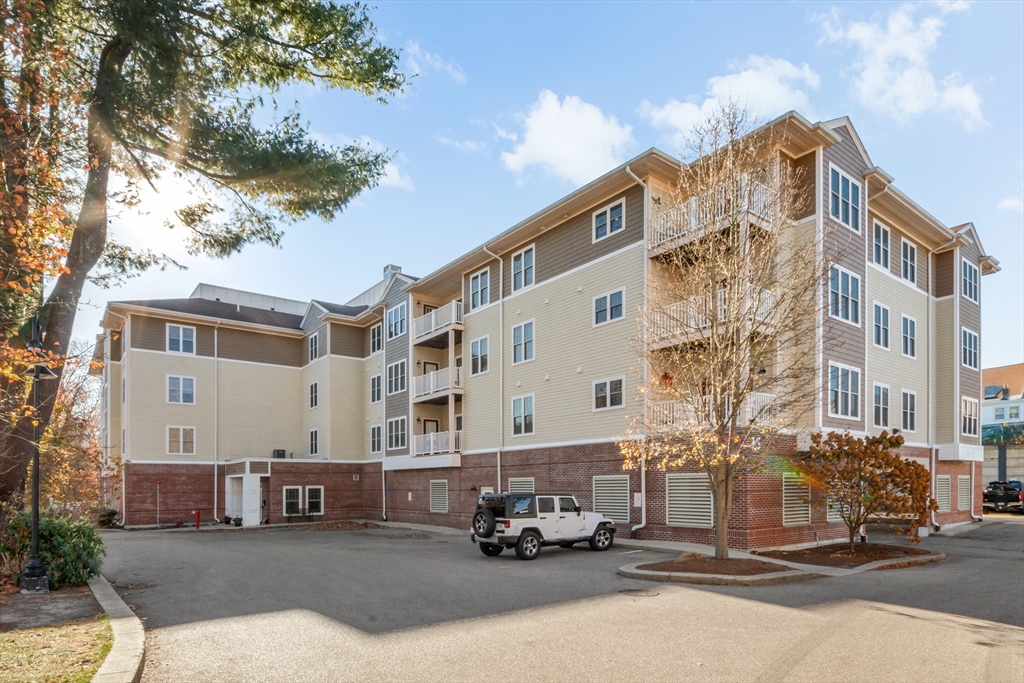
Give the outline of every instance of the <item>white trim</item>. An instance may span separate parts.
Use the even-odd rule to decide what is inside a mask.
[[[917,286],[917,277],[919,266],[919,262],[917,257],[918,251],[917,244],[905,237],[901,233],[900,262],[900,278]],[[904,245],[909,245],[912,251],[913,257],[913,278],[904,277]]]
[[[592,212],[591,229],[592,244],[595,244],[617,234],[624,233],[626,229],[626,207],[625,194],[621,197],[609,203],[603,207]],[[619,204],[622,204],[621,227],[617,230],[611,231],[610,209]],[[603,212],[608,212],[609,217],[606,225],[608,230],[603,237],[596,237],[596,216]]]
[[[625,320],[626,290],[625,286],[597,295],[592,298],[591,317],[592,329],[610,324],[620,320]],[[600,323],[596,322],[596,300],[603,297],[608,297],[607,309],[608,315],[608,319]],[[613,294],[622,292],[622,314],[616,318],[611,318],[611,307],[610,298]]]
[[[490,353],[489,334],[469,341],[469,356],[470,362],[468,376],[473,377],[480,376],[484,374],[488,374],[490,369]],[[487,344],[487,351],[486,355],[487,361],[487,369],[476,372],[473,371],[473,344],[486,340]],[[465,353],[465,344],[463,344],[463,348]]]
[[[319,398],[318,381],[309,382],[308,403],[309,401],[308,409],[313,410],[319,408]]]
[[[286,517],[295,516],[301,516],[303,490],[301,485],[286,485],[282,487],[282,516]],[[299,512],[292,513],[288,513],[287,502],[287,491],[290,489],[297,489],[299,494],[298,501],[298,508]]]
[[[891,390],[890,385],[877,382],[873,382],[872,387],[872,424],[873,428],[891,429]],[[887,415],[886,424],[880,424],[875,421],[875,388],[881,388],[885,389],[886,404],[885,408]]]
[[[960,288],[962,296],[968,300],[980,305],[981,272],[980,267],[964,257],[961,257],[961,263],[960,274],[961,284]],[[967,294],[964,288],[964,266],[966,265],[973,269],[975,274],[975,280],[974,284],[976,289],[977,297],[973,298]]]
[[[912,433],[917,433],[918,417],[918,413],[917,390],[901,389],[900,418],[900,426],[901,432]],[[904,410],[903,406],[904,404],[903,395],[909,395],[914,397],[914,404],[912,413],[914,424],[913,428],[904,427],[905,423],[903,417]]]
[[[828,299],[826,305],[829,317],[859,328],[862,326],[863,316],[864,311],[863,300],[865,296],[864,283],[861,276],[837,264],[831,264],[828,280]],[[857,318],[857,322],[832,314],[831,299],[832,294],[831,281],[831,269],[840,270],[840,274],[845,273],[851,278],[851,286],[853,277],[857,280],[857,288],[858,292],[856,301],[858,314]],[[838,295],[842,298],[841,287],[841,278],[840,280],[840,288]]]
[[[870,246],[871,255],[867,262],[881,270],[889,270],[892,262],[892,238],[891,240],[892,231],[887,225],[876,218],[872,220]],[[885,253],[887,262],[884,266],[879,262],[875,260],[875,228],[876,226],[881,228],[884,232],[885,236]]]
[[[370,435],[369,442],[370,446],[369,451],[371,454],[376,453],[383,453],[385,449],[385,438],[383,424],[370,425]],[[375,429],[379,430],[378,438],[379,440],[378,448],[374,451],[373,442],[373,430]]]
[[[531,393],[510,397],[510,434],[511,438],[519,438],[536,434],[536,403],[535,394]],[[520,434],[515,434],[515,402],[518,400],[523,401],[527,398],[531,398],[531,431],[525,431],[525,418],[526,414],[524,406],[523,413],[523,427],[524,431]]]
[[[872,314],[871,335],[872,345],[877,348],[889,351],[891,350],[891,311],[890,307],[875,300],[872,300]],[[875,321],[875,307],[885,310],[888,315],[886,316],[885,333],[887,344],[883,346],[875,341],[875,327],[877,324]]]
[[[917,320],[912,316],[901,314],[901,355],[904,357],[917,360],[917,341],[918,337],[917,332]],[[908,337],[912,342],[913,350],[913,354],[909,354],[904,351],[904,339],[907,335],[904,334],[903,329],[905,320],[910,320],[913,324],[913,335]]]
[[[319,436],[319,428],[313,428],[308,430],[308,436],[307,445],[308,455],[311,457],[320,455],[319,444],[320,443]],[[313,450],[315,445],[315,451]]]
[[[386,396],[396,395],[402,393],[408,389],[408,378],[409,380],[407,358],[404,358],[386,365],[384,375],[385,386],[384,391]],[[391,384],[390,369],[399,365],[404,365],[402,376],[403,384],[401,388],[391,392]]]
[[[958,435],[972,437],[980,437],[981,431],[981,422],[980,403],[978,399],[961,395],[959,414],[960,428]],[[972,404],[974,407],[974,422],[975,432],[969,432],[964,429],[967,416],[965,409],[965,404]]]
[[[463,316],[463,320],[472,315],[481,312],[498,305],[501,302],[497,300],[493,300],[485,306],[480,306],[475,309],[471,311],[464,311]]]
[[[642,438],[641,434],[622,437],[609,437],[593,439],[574,440],[559,442],[552,442],[512,446],[501,446],[501,452],[562,447],[566,447],[601,444],[608,443],[616,443],[625,439],[637,439]],[[463,451],[462,455],[494,454],[499,448],[495,446],[493,447]]]
[[[513,293],[528,290],[537,284],[536,270],[537,262],[537,253],[535,247],[535,242],[534,242],[513,253],[510,257],[510,281]],[[531,282],[529,285],[525,284],[525,265],[521,271],[524,273],[524,284],[516,289],[515,284],[515,258],[524,254],[526,251],[532,251]]]
[[[408,416],[405,415],[389,419],[385,421],[388,428],[384,431],[385,444],[384,442],[385,452],[401,450],[408,448],[409,440]],[[403,432],[403,437],[404,444],[392,447],[390,444],[390,433],[391,435],[390,424],[402,422],[404,427]]]
[[[383,387],[384,379],[383,373],[379,373],[370,377],[370,405],[374,405],[383,401],[384,391]],[[373,381],[374,379],[378,380],[377,385],[378,398],[374,399],[374,390]]]
[[[369,326],[370,330],[370,352],[369,357],[383,353],[384,349],[384,322],[383,320]],[[379,347],[375,352],[373,349],[373,329],[379,329],[379,342],[378,340]]]
[[[306,485],[304,491],[306,506],[306,512],[307,516],[323,516],[325,513],[325,494],[323,485]],[[320,489],[320,512],[314,513],[309,512],[309,491],[312,489]]]
[[[644,242],[640,240],[610,253],[594,259],[564,272],[546,279],[542,282],[537,283],[532,287],[538,287],[547,285],[560,279],[577,273],[585,269],[617,256],[631,249],[643,246]],[[518,290],[503,298],[507,301],[520,295],[524,290]]]
[[[319,340],[319,331],[309,334],[307,345],[307,353],[308,357],[306,365],[308,365],[320,359]]]
[[[165,322],[165,348],[164,353],[177,355],[192,356],[197,356],[198,338],[196,326],[186,325],[174,322]],[[179,339],[179,345],[183,346],[184,340],[183,329],[191,329],[193,333],[193,337],[192,341],[193,347],[193,352],[180,351],[173,351],[169,349],[170,338],[169,329],[172,326],[178,327],[181,335]]]
[[[165,447],[165,455],[196,455],[198,451],[197,434],[196,426],[188,425],[169,424],[165,426],[165,437],[164,441]],[[192,442],[193,444],[193,451],[190,453],[185,453],[182,451],[184,442],[183,433],[179,431],[179,453],[172,453],[169,448],[170,443],[169,439],[170,435],[169,432],[171,428],[180,430],[191,429],[193,436]]]
[[[322,357],[336,358],[345,360],[364,361],[373,356],[361,357],[355,357],[331,353],[333,354],[327,354]],[[372,355],[377,355],[376,353]]]
[[[967,369],[976,371],[980,370],[980,357],[981,353],[980,342],[980,334],[965,326],[961,326],[960,343],[960,366]],[[973,366],[964,363],[964,353],[965,349],[964,340],[964,332],[974,336],[975,342],[975,351],[974,349],[975,359],[977,364]]]
[[[828,204],[826,214],[830,219],[858,234],[863,234],[859,224],[862,219],[866,219],[865,210],[861,203],[866,197],[863,187],[862,181],[854,180],[852,176],[833,162],[829,160],[829,173],[826,182],[826,190],[828,198]],[[856,227],[845,223],[841,220],[842,208],[841,181],[844,175],[852,185],[856,185],[858,190],[858,201],[856,205],[858,221]],[[840,174],[840,187],[839,191],[840,203],[840,216],[833,216],[831,213],[831,177],[833,169]],[[850,201],[851,208],[855,204]]]
[[[862,420],[861,410],[864,402],[860,386],[863,376],[862,369],[852,366],[847,365],[830,360],[828,363],[828,380],[826,384],[826,391],[828,392],[826,397],[827,411],[828,416],[832,418],[860,421]],[[831,403],[831,369],[833,366],[841,370],[845,369],[849,371],[854,371],[858,373],[857,384],[857,403],[858,411],[857,415],[844,415],[840,413],[833,413]]]
[[[625,409],[625,399],[626,385],[624,376],[609,377],[592,381],[591,394],[591,400],[592,412],[603,412],[613,410]],[[595,406],[596,400],[596,386],[601,383],[609,384],[606,395],[609,401],[609,405],[603,408],[598,408]],[[614,406],[610,404],[611,392],[610,383],[617,380],[622,382],[622,389],[621,393],[622,399],[622,403]]]
[[[536,318],[523,321],[522,322],[511,326],[510,330],[511,350],[510,365],[517,366],[532,362],[537,357],[536,348]],[[515,361],[515,330],[518,328],[524,328],[523,340],[522,344],[523,348],[523,360]],[[526,350],[525,327],[526,324],[531,324],[531,329],[532,335],[530,341],[532,348],[533,354],[530,358],[526,358]]]
[[[408,300],[396,304],[391,307],[386,307],[384,316],[385,328],[384,333],[385,339],[385,343],[399,338],[408,333],[410,324]],[[388,317],[392,311],[397,311],[403,308],[402,325],[402,332],[397,334],[391,335],[391,321]]]
[[[922,296],[927,297],[931,296],[930,293],[922,289],[917,285],[901,278],[895,275],[889,270],[887,270],[872,262],[868,262],[867,266],[880,274],[884,275],[912,291],[916,292]],[[931,297],[937,301],[951,297],[953,295],[947,295],[943,297]]]
[[[490,265],[488,265],[469,276],[469,287],[470,299],[468,308],[472,311],[475,311],[490,305],[491,301],[491,288]],[[473,279],[477,278],[486,273],[488,282],[486,289],[487,293],[488,302],[485,304],[482,303],[474,307],[472,303],[473,287]],[[482,292],[484,288],[480,288],[479,292]]]
[[[196,376],[165,374],[165,403],[171,405],[195,406],[197,404],[196,393]],[[176,402],[169,399],[170,388],[169,381],[173,377],[182,381],[179,384],[179,394],[182,400]],[[183,380],[190,379],[194,382],[192,391],[193,399],[190,403],[183,400],[184,394]]]

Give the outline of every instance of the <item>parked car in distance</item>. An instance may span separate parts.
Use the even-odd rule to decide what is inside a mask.
[[[1024,514],[1024,483],[1015,479],[1009,481],[996,481],[988,484],[983,495],[983,511],[1013,511]]]
[[[514,548],[517,556],[523,560],[532,560],[538,556],[542,546],[556,545],[567,548],[585,540],[594,551],[604,551],[613,546],[615,529],[613,520],[599,513],[583,511],[574,496],[565,494],[521,493],[499,494],[484,494],[479,497],[476,511],[473,515],[471,540],[479,544],[481,551],[488,556],[497,556],[506,548]]]

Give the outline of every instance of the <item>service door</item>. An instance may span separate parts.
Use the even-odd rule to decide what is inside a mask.
[[[554,539],[560,537],[559,522],[556,507],[555,498],[546,496],[537,496],[537,503],[538,525],[542,534],[545,539]]]
[[[243,475],[243,498],[244,502],[243,515],[243,526],[256,526],[260,524],[260,516],[262,504],[261,495],[260,477],[257,475]]]

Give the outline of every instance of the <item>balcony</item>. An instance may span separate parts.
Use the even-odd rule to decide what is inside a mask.
[[[650,428],[652,432],[659,432],[684,429],[709,421],[714,416],[709,397],[702,397],[696,407],[693,402],[680,400],[652,402],[649,404]],[[776,414],[773,404],[775,398],[774,394],[758,393],[750,393],[741,405],[741,416],[745,418],[739,421],[741,427],[756,421],[762,424],[775,418]]]
[[[709,207],[710,202],[694,196],[680,204],[674,205],[652,215],[650,224],[649,247],[652,251],[661,251],[681,245],[697,237],[706,226],[733,213],[748,212],[757,217],[770,221],[773,217],[772,194],[770,188],[754,181],[747,192],[747,181],[742,181],[733,194],[722,189],[717,190],[713,208]]]
[[[442,369],[414,377],[413,382],[414,402],[441,403],[447,402],[447,398],[453,389],[459,390],[463,388],[462,374],[463,367],[456,366]]]
[[[412,331],[413,335],[413,343],[442,348],[446,348],[448,344],[447,335],[438,340],[439,335],[453,328],[462,330],[463,310],[462,303],[458,301],[452,301],[419,317],[413,319]]]
[[[446,431],[419,435],[414,436],[413,451],[414,456],[423,456],[452,453],[461,453],[461,431],[450,432]],[[455,434],[452,440],[451,434]]]
[[[711,327],[712,316],[717,313],[719,322],[724,322],[728,314],[728,298],[727,290],[723,288],[718,290],[715,304],[713,308],[709,296],[699,296],[657,308],[652,308],[650,315],[651,339],[655,342],[662,342],[678,338],[684,338],[689,335]],[[756,293],[751,293],[751,316],[759,322],[766,322],[771,315],[774,299],[771,290],[761,290]]]

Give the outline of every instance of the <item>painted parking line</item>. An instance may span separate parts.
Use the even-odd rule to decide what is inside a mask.
[[[626,551],[618,553],[619,554],[630,554],[643,552],[643,550],[633,550],[631,551]]]

